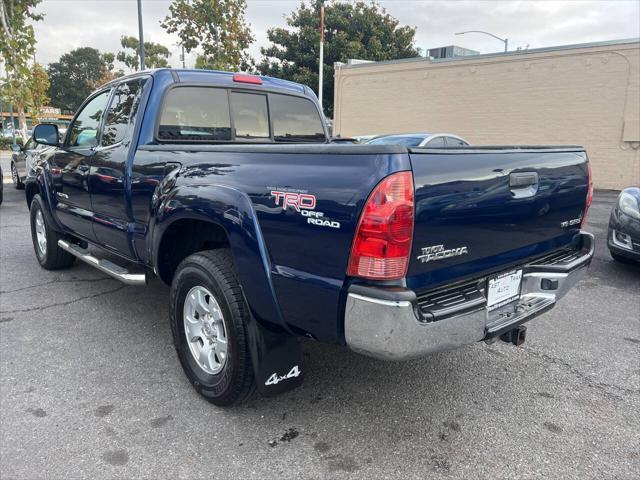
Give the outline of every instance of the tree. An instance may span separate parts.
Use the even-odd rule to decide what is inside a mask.
[[[29,87],[32,83],[32,68],[27,64],[34,54],[36,42],[33,27],[29,22],[35,22],[44,19],[43,15],[34,12],[35,7],[39,4],[41,0],[3,0],[0,4],[0,23],[2,30],[2,41],[0,41],[0,57],[4,60],[7,77],[2,89],[5,97],[9,99],[18,113],[19,127],[23,141],[27,141],[26,110],[31,109],[34,99]]]
[[[49,93],[53,106],[66,110],[75,111],[90,93],[101,85],[117,77],[122,75],[122,71],[113,71],[115,57],[113,53],[101,53],[96,49],[89,47],[82,47],[62,55],[59,61],[50,64],[48,70],[50,81]]]
[[[421,52],[414,46],[416,27],[400,26],[398,21],[377,4],[360,1],[353,3],[335,2],[325,4],[325,28],[323,90],[323,109],[330,117],[333,113],[334,71],[334,62],[345,62],[351,58],[378,61],[414,57],[418,56]],[[318,79],[319,43],[320,37],[319,24],[321,0],[313,0],[309,5],[304,2],[286,18],[287,24],[290,28],[273,28],[268,30],[268,38],[272,45],[261,49],[263,57],[257,68],[261,73],[302,83],[312,87],[317,93]]]
[[[35,63],[31,69],[28,85],[30,96],[28,104],[31,116],[33,121],[36,122],[41,112],[43,106],[49,102],[48,92],[50,83],[47,71],[42,65]]]
[[[159,68],[168,67],[168,58],[171,54],[168,48],[160,44],[151,42],[144,42],[145,68]],[[120,41],[123,51],[119,51],[117,55],[117,60],[124,63],[128,67],[134,70],[139,70],[139,41],[136,37],[130,36],[122,36]],[[128,53],[128,50],[133,50],[133,53]]]
[[[174,0],[169,8],[170,14],[159,23],[168,33],[177,34],[187,53],[198,48],[203,52],[196,61],[197,68],[204,68],[237,71],[248,62],[247,49],[254,39],[251,33],[250,26],[245,22],[244,15],[246,8],[246,0]]]

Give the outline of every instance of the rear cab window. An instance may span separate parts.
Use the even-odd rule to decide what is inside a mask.
[[[166,92],[157,127],[157,140],[164,143],[192,142],[197,143],[213,143],[246,142],[269,143],[291,142],[302,143],[306,142],[323,143],[327,141],[322,119],[316,106],[311,100],[300,96],[258,91],[244,91],[233,88],[201,86],[176,86]]]

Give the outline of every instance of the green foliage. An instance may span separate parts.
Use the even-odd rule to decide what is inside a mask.
[[[144,42],[145,68],[161,68],[169,66],[167,59],[171,55],[169,49],[161,44],[150,42]],[[139,41],[136,37],[130,36],[121,36],[121,45],[124,50],[117,53],[117,60],[124,63],[128,67],[134,70],[139,70]]]
[[[323,109],[330,117],[333,112],[334,73],[333,62],[345,62],[351,58],[378,61],[414,57],[421,53],[414,46],[416,28],[407,26],[400,26],[398,21],[377,4],[360,1],[353,3],[335,1],[325,4],[325,29],[323,87]],[[321,0],[314,0],[309,4],[304,2],[286,18],[289,28],[273,28],[268,30],[268,37],[272,45],[261,49],[263,57],[257,68],[263,74],[286,79],[305,84],[317,91],[318,77],[319,43],[320,39],[319,24]]]
[[[245,22],[244,15],[246,8],[246,0],[174,0],[169,8],[169,15],[159,23],[168,33],[177,34],[187,53],[198,48],[204,52],[197,58],[196,68],[204,68],[226,70],[238,70],[249,61],[246,50],[254,39],[251,33],[250,26]]]
[[[49,94],[52,105],[63,110],[75,111],[89,94],[99,86],[121,75],[120,71],[113,72],[113,64],[115,57],[113,53],[101,53],[96,49],[89,47],[82,47],[62,55],[59,61],[50,64],[48,70],[50,82]]]
[[[33,27],[30,23],[42,20],[44,16],[34,12],[35,7],[39,4],[41,0],[3,0],[0,4],[0,22],[1,28],[0,57],[4,62],[7,74],[7,78],[2,86],[2,93],[13,105],[18,114],[21,135],[26,138],[26,111],[35,108],[37,102],[42,99],[39,94],[35,96],[31,89],[34,84],[32,76],[34,71],[28,63],[35,51],[36,42]]]
[[[36,63],[31,68],[27,86],[30,94],[28,104],[29,110],[32,118],[36,120],[40,113],[42,107],[46,105],[49,101],[48,92],[50,83],[47,71],[42,65]]]
[[[11,145],[13,144],[12,137],[0,137],[0,150],[11,150]],[[23,141],[22,137],[18,136],[16,138],[16,144],[20,145],[21,146],[23,145]]]

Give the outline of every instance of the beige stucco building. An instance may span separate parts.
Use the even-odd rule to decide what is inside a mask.
[[[334,134],[345,136],[423,131],[456,133],[475,144],[580,144],[586,147],[591,161],[596,188],[617,189],[640,184],[640,40],[629,40],[588,44],[443,60],[420,58],[395,61],[335,66]]]

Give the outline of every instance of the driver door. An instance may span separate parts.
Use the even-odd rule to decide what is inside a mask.
[[[95,240],[92,224],[93,216],[89,188],[90,162],[98,142],[98,136],[110,94],[110,88],[99,92],[85,102],[70,125],[62,147],[56,151],[51,164],[51,169],[57,203],[56,210],[59,221],[72,232],[90,240]]]

